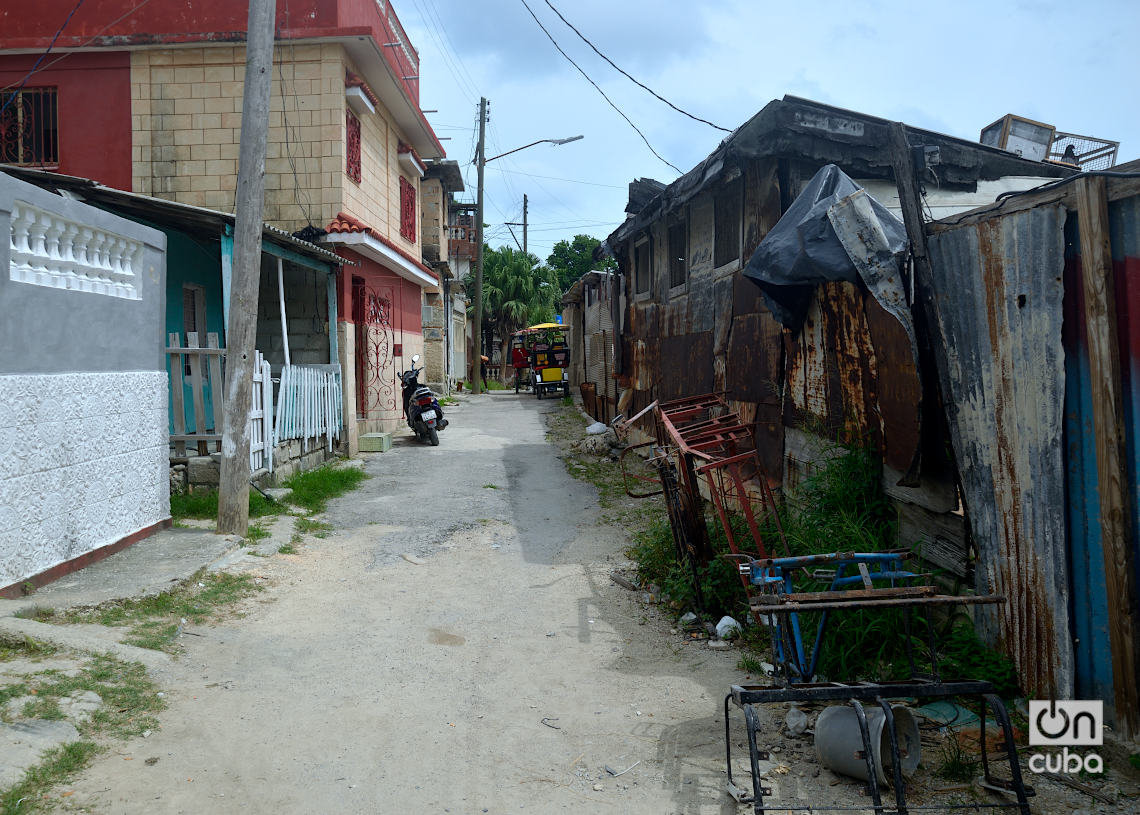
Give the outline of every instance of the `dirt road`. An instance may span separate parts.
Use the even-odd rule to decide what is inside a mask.
[[[333,502],[324,517],[336,530],[304,545],[298,553],[251,561],[246,567],[269,578],[269,589],[243,607],[244,615],[183,638],[187,652],[159,677],[170,704],[159,731],[106,754],[84,773],[65,806],[105,813],[495,813],[516,812],[731,813],[738,809],[724,794],[720,702],[729,683],[741,679],[734,652],[716,652],[669,634],[668,624],[607,578],[626,543],[624,530],[601,525],[593,488],[569,477],[545,435],[543,416],[556,403],[511,395],[477,397],[456,410],[438,448],[422,446],[401,433],[391,452],[366,459],[369,478],[359,490]]]

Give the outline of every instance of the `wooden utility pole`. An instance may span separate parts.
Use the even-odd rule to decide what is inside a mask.
[[[480,99],[479,116],[479,138],[477,154],[477,165],[476,260],[474,318],[473,335],[475,348],[472,375],[472,391],[477,394],[482,392],[481,360],[482,350],[483,310],[483,233],[484,211],[484,174],[486,161],[485,150],[485,127],[488,100],[484,97]]]
[[[268,120],[270,103],[275,17],[275,0],[249,0],[247,44],[236,204],[236,221],[226,360],[225,407],[223,420],[218,523],[218,533],[246,535],[248,525],[249,463],[250,434],[248,415],[251,407],[263,216]]]
[[[523,234],[522,249],[525,256],[528,251],[527,233],[528,209],[528,197],[524,192],[523,201],[523,213],[522,220]]]

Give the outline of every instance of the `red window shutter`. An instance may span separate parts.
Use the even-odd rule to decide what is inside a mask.
[[[409,241],[415,243],[417,231],[416,224],[417,215],[416,208],[416,191],[414,186],[401,176],[400,183],[401,223],[400,234]]]
[[[346,172],[350,179],[359,184],[361,180],[361,127],[359,119],[350,111],[346,111]]]

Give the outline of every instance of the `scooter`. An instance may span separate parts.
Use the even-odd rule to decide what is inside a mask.
[[[435,395],[428,387],[420,385],[417,376],[424,369],[414,367],[420,358],[418,354],[412,357],[412,369],[398,374],[402,387],[403,405],[408,424],[420,441],[428,440],[432,446],[439,446],[438,432],[446,428],[448,421],[443,418],[443,412]]]

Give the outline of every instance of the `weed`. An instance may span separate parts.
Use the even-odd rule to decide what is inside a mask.
[[[326,538],[328,533],[334,528],[331,524],[306,517],[298,517],[295,522],[295,528],[298,541],[302,533],[307,534],[313,534],[319,538]]]
[[[174,494],[170,496],[171,515],[177,526],[185,519],[216,519],[218,512],[218,493],[214,490],[205,491],[200,490],[192,493]],[[249,517],[263,517],[278,514],[284,511],[283,506],[270,500],[255,490],[249,492]]]
[[[252,543],[270,537],[271,534],[269,530],[259,524],[253,524],[248,527],[245,540],[250,543]]]
[[[293,543],[287,543],[280,546],[277,550],[279,554],[290,555],[297,554],[298,551],[296,547]]]
[[[33,620],[42,622],[49,621],[55,616],[56,612],[54,608],[38,605],[34,605],[17,611],[15,616],[20,618]]]
[[[496,380],[492,379],[486,381],[486,391],[502,391],[508,388],[503,384]]]
[[[0,634],[0,662],[7,661],[18,658],[25,658],[38,659],[56,654],[58,649],[51,645],[26,635]]]
[[[499,485],[488,483],[481,486],[485,489],[495,490],[499,489]]]
[[[354,467],[341,467],[325,466],[295,474],[285,482],[285,486],[291,489],[290,502],[305,508],[311,513],[323,511],[329,500],[350,491],[368,477],[362,470]]]
[[[24,596],[28,596],[35,593],[36,589],[35,584],[30,581],[24,581],[21,586],[21,592]]]
[[[438,401],[441,406],[453,406],[458,404],[458,400],[451,396],[443,396]]]
[[[961,782],[970,782],[977,776],[980,768],[980,759],[974,751],[963,747],[960,734],[951,732],[941,745],[940,751],[939,762],[935,770],[936,775],[947,780]]]
[[[23,815],[39,808],[44,791],[69,779],[86,766],[99,749],[93,741],[82,740],[57,747],[46,753],[42,763],[28,770],[23,779],[0,795],[0,814],[5,815]]]
[[[758,657],[750,653],[743,653],[739,659],[737,665],[738,669],[754,675],[763,676],[764,672],[763,661]]]
[[[563,396],[560,403],[564,407],[572,407],[574,403],[573,397],[567,396]]]
[[[42,809],[46,792],[56,785],[68,781],[104,748],[101,743],[104,737],[131,738],[158,727],[156,716],[166,705],[141,664],[123,662],[109,656],[95,656],[71,676],[55,669],[31,675],[18,687],[19,695],[35,695],[36,699],[25,704],[21,714],[42,719],[62,719],[63,715],[59,701],[81,691],[90,691],[102,698],[103,704],[88,721],[76,723],[82,740],[60,746],[45,754],[40,764],[28,770],[18,783],[0,792],[0,815],[22,815]],[[0,688],[0,698],[8,694],[13,686]]]
[[[202,623],[218,615],[224,607],[231,605],[261,589],[250,575],[237,575],[225,573],[206,574],[201,571],[174,589],[147,597],[113,602],[90,609],[69,611],[63,617],[64,622],[81,623],[95,623],[113,627],[130,626],[131,630],[124,641],[140,647],[171,651],[177,635],[180,620],[184,618],[195,623]]]

